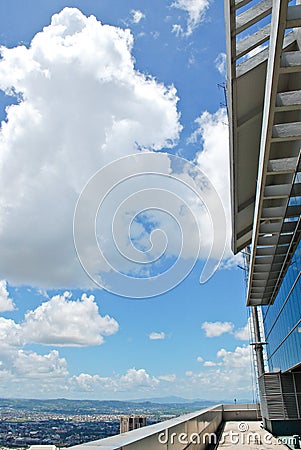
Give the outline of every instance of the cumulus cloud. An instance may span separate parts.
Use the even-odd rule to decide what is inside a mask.
[[[163,332],[153,332],[149,334],[149,339],[152,340],[161,340],[165,339],[165,333]]]
[[[99,387],[103,387],[105,388],[108,384],[109,383],[110,385],[110,380],[109,378],[101,377],[98,375],[92,375],[84,373],[80,373],[82,374],[73,376],[70,380],[70,385],[77,390],[82,391],[96,391],[94,390],[101,388]]]
[[[18,347],[24,345],[24,338],[21,325],[10,319],[6,319],[0,316],[0,351],[7,348],[14,347]]]
[[[30,350],[26,350],[11,346],[8,352],[1,345],[0,352],[0,373],[1,381],[0,392],[2,396],[12,395],[16,397],[33,396],[47,397],[65,393],[68,388],[66,384],[69,374],[67,367],[67,361],[59,355],[58,350],[52,350],[48,353],[42,355]]]
[[[53,297],[48,301],[42,303],[39,307],[32,311],[27,312],[22,327],[25,339],[29,342],[33,342],[46,345],[67,346],[84,346],[99,345],[104,342],[103,336],[112,335],[118,331],[118,323],[112,318],[107,315],[103,316],[99,314],[98,308],[93,295],[88,296],[84,293],[80,300],[71,300],[69,291],[61,295],[57,295]]]
[[[171,383],[175,382],[177,377],[176,376],[175,374],[166,374],[168,375],[164,375],[158,376],[159,381],[160,380],[163,381],[170,383]]]
[[[126,373],[126,374],[120,377],[120,385],[121,389],[130,389],[142,387],[151,389],[155,387],[159,384],[159,380],[155,377],[150,376],[145,369],[140,369],[136,370],[135,368],[130,368]]]
[[[248,341],[250,340],[250,320],[248,320],[248,323],[243,327],[238,330],[234,333],[235,337],[239,340],[243,340]]]
[[[150,392],[157,395],[168,394],[171,387],[181,395],[195,396],[197,392],[203,396],[210,392],[210,396],[220,399],[221,395],[226,396],[247,396],[251,391],[251,378],[249,384],[246,375],[251,367],[251,350],[247,347],[238,347],[232,351],[222,348],[217,352],[216,361],[204,361],[204,371],[196,372],[187,369],[184,376],[179,377],[174,374],[151,375],[145,368],[138,369],[130,368],[123,374],[114,374],[110,376],[102,376],[101,373],[93,374],[86,373],[70,376],[65,358],[61,357],[57,350],[52,350],[48,353],[41,355],[31,351],[17,348],[7,356],[4,352],[0,353],[0,375],[1,381],[0,393],[14,392],[14,395],[22,396],[26,388],[27,395],[53,396],[58,394],[86,398],[90,395],[92,399],[98,396],[105,398],[112,398],[116,392],[120,398],[134,398],[138,392]]]
[[[176,0],[171,6],[175,8],[180,9],[186,12],[188,16],[187,23],[187,27],[185,32],[181,26],[182,25],[176,24],[173,25],[173,32],[175,32],[177,36],[182,35],[188,36],[192,34],[192,33],[202,20],[204,19],[205,13],[209,6],[209,0]]]
[[[111,377],[101,377],[99,374],[93,375],[82,373],[77,376],[73,376],[70,380],[70,385],[72,389],[85,391],[102,392],[106,391],[111,392],[118,392],[127,391],[129,392],[153,390],[160,383],[159,378],[152,376],[143,368],[139,369],[131,368],[123,375],[115,375]]]
[[[196,129],[189,138],[188,142],[197,145],[202,145],[202,150],[197,153],[196,162],[198,166],[208,177],[214,186],[222,201],[226,217],[227,223],[226,229],[227,235],[227,239],[224,256],[221,266],[223,268],[231,268],[242,263],[242,255],[233,255],[230,245],[231,239],[231,217],[230,194],[230,178],[229,147],[228,121],[226,109],[221,108],[212,114],[206,111],[201,114],[195,121],[196,125]],[[222,230],[217,230],[216,240],[220,238],[219,234]]]
[[[196,129],[192,134],[188,140],[189,143],[200,143],[203,148],[197,155],[196,161],[199,166],[208,176],[213,183],[219,194],[222,198],[225,206],[228,207],[230,200],[229,175],[229,143],[228,122],[227,113],[224,108],[221,108],[212,114],[207,111],[203,112],[195,121]]]
[[[212,395],[216,394],[217,398],[221,398],[221,394],[225,398],[243,396],[251,396],[252,389],[251,364],[252,359],[251,348],[242,346],[244,347],[237,347],[232,351],[221,349],[217,352],[216,361],[207,361],[205,365],[208,369],[204,371],[196,373],[191,371],[186,372],[192,391],[195,386],[202,386],[204,394],[205,393],[210,391]],[[245,374],[251,373],[249,377]]]
[[[99,313],[98,306],[93,295],[88,296],[84,293],[81,298],[76,300],[72,300],[69,291],[61,295],[56,295],[44,302],[34,310],[30,310],[26,313],[23,322],[17,323],[13,320],[0,317],[0,350],[9,347],[23,347],[25,344],[34,343],[45,345],[66,346],[84,346],[101,345],[104,341],[104,336],[108,336],[116,333],[119,327],[118,322],[113,318],[107,315],[103,316]]]
[[[0,134],[1,157],[0,164],[0,214],[0,226],[0,243],[2,251],[0,270],[9,282],[16,285],[28,284],[42,288],[91,287],[92,283],[83,270],[75,252],[72,233],[72,222],[75,205],[82,188],[95,171],[120,157],[140,151],[147,152],[173,146],[178,138],[181,127],[177,110],[177,96],[174,86],[167,87],[140,73],[134,66],[132,55],[133,38],[130,31],[102,24],[93,16],[87,18],[76,8],[67,8],[52,17],[51,24],[33,38],[30,47],[2,48],[2,58],[0,62],[1,87],[5,92],[19,96],[19,104],[7,107],[7,120],[3,122]],[[202,140],[203,150],[198,154],[196,163],[212,180],[228,209],[229,198],[227,180],[227,131],[225,110],[220,110],[215,114],[204,113],[196,120],[197,128],[190,141]],[[178,257],[179,241],[178,225],[167,214],[163,219],[158,212],[155,218],[150,214],[148,223],[134,224],[132,240],[128,240],[127,214],[126,210],[116,234],[133,250],[132,241],[144,250],[149,244],[149,222],[163,229],[170,238],[166,258]],[[194,207],[202,235],[206,235],[200,258],[206,257],[211,246],[212,224],[206,208],[196,200]],[[106,233],[111,232],[112,217],[107,215],[103,220],[97,223],[97,233],[114,265],[117,254]],[[183,247],[182,259],[194,258],[198,232],[195,226],[188,243]],[[110,272],[106,264],[100,266],[87,242],[86,251],[94,273]],[[181,204],[175,217],[192,229],[190,216],[185,213]],[[126,258],[116,269],[124,273],[137,273]],[[191,17],[199,17],[200,3],[189,2]],[[142,276],[152,276],[152,269],[146,268]],[[171,163],[166,155],[166,163],[171,172]],[[182,173],[183,181],[188,177],[188,173]],[[186,6],[181,2],[176,2],[177,7]],[[182,194],[181,189],[175,189],[175,194]],[[223,241],[222,233],[216,239]],[[10,189],[4,189],[9,183]]]
[[[203,365],[205,366],[203,367],[213,367],[217,366],[217,363],[212,361],[205,361]]]
[[[157,150],[175,145],[181,128],[176,104],[178,100],[174,86],[167,87],[148,76],[143,75],[135,68],[132,54],[133,38],[130,31],[102,24],[93,16],[86,17],[76,8],[66,8],[51,18],[51,23],[33,37],[29,47],[1,48],[0,75],[0,88],[9,94],[17,95],[19,103],[6,108],[6,120],[2,122],[0,137],[1,156],[0,161],[0,240],[1,252],[0,271],[10,284],[26,284],[44,288],[85,287],[92,285],[79,264],[73,244],[72,227],[73,212],[80,192],[87,181],[98,169],[117,158],[143,150]]]
[[[217,358],[222,359],[222,364],[226,367],[236,369],[234,368],[244,369],[250,367],[251,357],[251,347],[241,347],[237,346],[234,351],[229,351],[222,349],[217,352]]]
[[[215,322],[204,322],[202,325],[202,329],[205,331],[206,337],[216,337],[220,336],[225,333],[232,333],[234,327],[233,323],[229,322],[222,322],[219,321]]]
[[[57,350],[51,350],[48,354],[44,355],[40,355],[32,351],[18,350],[15,360],[13,362],[13,367],[15,371],[16,376],[24,378],[39,378],[39,379],[44,377],[49,378],[63,378],[68,375],[67,364],[65,358],[60,358]]]
[[[199,356],[196,358],[197,362],[202,362],[205,360],[200,356]]]
[[[7,284],[6,280],[0,280],[0,312],[10,311],[14,310],[14,304],[12,299],[10,298],[9,297],[9,293],[7,289]]]
[[[213,322],[204,322],[201,327],[205,332],[206,337],[217,337],[223,334],[228,333],[233,335],[236,339],[249,341],[250,337],[250,318],[247,323],[244,327],[237,329],[239,330],[234,330],[235,326],[232,322],[219,322],[221,321]]]

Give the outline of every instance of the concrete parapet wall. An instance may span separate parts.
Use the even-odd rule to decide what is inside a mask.
[[[208,444],[213,444],[217,443],[218,437],[217,432],[221,424],[225,421],[251,421],[259,420],[259,405],[249,404],[241,405],[217,405],[214,407],[191,413],[149,426],[115,436],[99,440],[89,442],[68,448],[71,450],[177,450],[192,449],[197,450],[205,450]],[[54,450],[45,447],[45,449],[41,448],[36,450]]]
[[[204,450],[208,443],[215,443],[217,439],[216,432],[221,424],[223,419],[223,409],[222,405],[217,405],[216,407],[188,414],[153,425],[142,428],[115,436],[100,440],[87,443],[69,448],[73,450],[172,450],[180,450],[192,448],[195,450]]]
[[[253,404],[245,404],[239,405],[223,405],[223,422],[230,421],[256,421],[261,420],[261,414],[259,405]]]

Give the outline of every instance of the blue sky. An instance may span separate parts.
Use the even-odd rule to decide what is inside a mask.
[[[0,326],[1,396],[90,398],[95,399],[129,399],[171,395],[218,400],[252,398],[251,368],[245,300],[244,272],[236,266],[243,264],[241,256],[234,258],[227,242],[219,270],[203,285],[198,282],[213,241],[223,245],[222,228],[214,231],[202,202],[191,199],[191,192],[184,192],[183,183],[188,177],[188,168],[174,169],[171,154],[193,162],[199,174],[205,174],[223,202],[229,240],[230,224],[227,118],[224,106],[224,91],[219,85],[225,82],[224,56],[225,50],[224,16],[220,2],[203,0],[149,1],[123,1],[3,0],[0,5],[2,59],[0,63],[1,112],[0,161],[0,208],[1,212],[0,233],[1,258],[0,265]],[[78,197],[88,180],[100,169],[111,163],[114,176],[122,177],[123,170],[146,171],[150,169],[132,158],[137,151],[147,153],[162,152],[163,162],[156,172],[165,177],[159,188],[167,192],[170,179],[165,173],[177,174],[181,187],[172,189],[192,210],[200,229],[201,249],[191,273],[180,283],[163,294],[152,298],[135,299],[114,295],[117,287],[103,284],[104,289],[94,284],[80,265],[73,242],[72,219]],[[162,213],[137,216],[130,237],[139,250],[148,248],[150,231],[156,226],[166,230],[169,244],[163,264],[150,269],[132,264],[131,258],[116,263],[119,270],[137,277],[146,278],[176,261],[179,240],[175,230],[187,230],[191,238],[183,246],[182,261],[192,261],[197,235],[191,228],[190,217],[183,208],[175,217],[181,225],[174,227]],[[124,201],[117,196],[105,208],[105,213],[98,218],[97,232],[108,256],[115,263],[116,255],[104,229],[110,229],[112,220],[109,206]],[[91,267],[102,281],[105,269],[96,264],[87,242],[82,240]],[[139,205],[136,197],[125,212],[142,211],[147,198],[145,193]],[[124,215],[116,225],[116,236],[126,243]],[[135,185],[119,189],[127,201],[136,190]],[[101,171],[101,182],[110,184],[110,175]],[[141,178],[142,189],[149,189],[150,178]],[[88,223],[88,216],[82,216],[81,229]]]

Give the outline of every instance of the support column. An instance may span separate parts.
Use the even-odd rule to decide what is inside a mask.
[[[252,317],[254,334],[255,342],[253,343],[256,354],[257,370],[257,374],[259,378],[264,372],[263,346],[264,344],[261,340],[260,330],[259,323],[257,306],[252,306]]]

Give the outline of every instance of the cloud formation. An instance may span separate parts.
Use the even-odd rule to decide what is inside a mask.
[[[218,398],[231,398],[230,396],[238,397],[251,395],[252,389],[252,379],[251,374],[248,378],[245,374],[251,372],[252,357],[251,348],[243,346],[241,347],[237,346],[233,351],[228,351],[223,348],[218,351],[216,355],[216,361],[206,361],[204,364],[206,370],[197,373],[189,371],[185,374],[189,378],[192,388],[197,385],[202,386],[205,392],[215,392]]]
[[[62,295],[57,295],[44,302],[35,309],[27,312],[22,323],[17,323],[13,320],[0,317],[0,375],[4,380],[1,395],[5,395],[5,389],[9,392],[14,392],[14,395],[21,395],[26,391],[28,395],[52,395],[66,391],[70,388],[69,383],[69,373],[66,359],[61,357],[57,349],[52,349],[47,353],[41,354],[28,348],[31,343],[48,346],[65,347],[101,345],[104,341],[104,336],[112,335],[118,331],[118,322],[107,315],[101,316],[93,296],[82,295],[80,299],[72,300],[70,293],[66,292]]]
[[[225,108],[220,108],[214,113],[204,112],[195,120],[196,128],[188,140],[188,143],[202,146],[202,150],[197,153],[196,158],[196,164],[208,177],[222,200],[227,222],[226,228],[227,238],[223,261],[221,263],[221,268],[225,269],[229,269],[243,263],[243,258],[241,253],[233,255],[230,244],[232,231],[231,220],[230,189],[230,175],[229,152],[229,137],[227,112]],[[221,239],[221,230],[217,230],[215,239]],[[206,235],[210,235],[209,229]]]
[[[108,336],[114,334],[118,331],[119,326],[116,320],[107,315],[101,317],[93,295],[88,296],[84,293],[80,299],[72,301],[70,292],[66,292],[62,295],[56,295],[33,310],[28,311],[25,315],[23,322],[17,323],[10,319],[0,318],[0,337],[4,337],[1,346],[18,347],[26,344],[35,343],[48,346],[67,347],[100,345],[104,343],[104,336]]]
[[[3,312],[10,311],[14,310],[14,305],[13,300],[9,297],[9,293],[7,289],[7,284],[6,280],[0,280],[0,312]]]
[[[103,316],[99,314],[98,308],[93,295],[88,296],[84,293],[80,300],[71,300],[71,295],[68,291],[61,295],[57,295],[53,297],[48,301],[44,302],[34,310],[26,313],[24,322],[22,326],[24,337],[27,342],[37,343],[46,345],[65,346],[82,346],[101,345],[104,341],[103,336],[110,336],[118,331],[119,326],[116,320],[107,315]]]
[[[206,337],[212,338],[213,337],[218,337],[226,333],[234,335],[236,339],[250,341],[250,318],[246,325],[238,330],[234,330],[235,326],[232,322],[223,322],[219,321],[213,322],[204,322],[201,327],[205,332]]]
[[[93,16],[86,17],[76,8],[66,8],[53,16],[50,25],[34,36],[29,47],[2,48],[2,58],[0,62],[1,88],[6,92],[18,96],[19,104],[7,107],[7,120],[3,122],[0,134],[1,157],[0,162],[0,212],[1,216],[0,243],[2,253],[0,271],[12,285],[30,285],[42,288],[90,288],[92,284],[79,263],[74,246],[72,232],[72,219],[78,197],[87,180],[99,169],[122,156],[171,147],[177,142],[181,128],[177,106],[178,100],[174,86],[167,87],[136,70],[132,56],[133,38],[130,31],[102,24]],[[196,120],[197,128],[190,140],[198,144],[199,140],[204,148],[197,156],[196,164],[215,183],[229,215],[229,193],[227,165],[228,135],[225,110],[219,110],[214,114],[204,113]],[[132,242],[144,249],[149,245],[149,223],[162,228],[170,238],[165,257],[172,259],[178,256],[178,224],[167,215],[157,214],[135,224],[132,228],[133,235],[128,240],[127,214],[126,210],[117,233],[121,241],[128,242],[127,248],[133,249]],[[206,258],[211,247],[212,223],[204,205],[192,200],[201,234],[210,238],[202,241],[203,248],[199,256]],[[103,230],[111,230],[112,217],[104,215],[108,218],[101,221],[100,238],[114,264],[117,253]],[[174,7],[188,8],[192,23],[196,23],[206,6],[204,2],[175,2]],[[194,257],[199,230],[195,227],[190,239],[183,249],[182,259]],[[183,206],[179,205],[177,219],[191,229],[191,215],[183,214]],[[138,275],[127,259],[117,270]],[[87,260],[94,262],[94,255],[86,244]],[[154,268],[138,274],[148,277]],[[223,235],[213,237],[221,241],[219,247],[223,246]],[[97,273],[107,270],[96,265]],[[180,187],[174,194],[183,194]],[[185,180],[189,174],[183,173],[181,177]],[[227,246],[226,256],[232,254]],[[166,165],[171,164],[166,156]],[[142,172],[148,167],[141,167]]]
[[[173,24],[173,32],[178,36],[190,36],[198,25],[204,18],[206,10],[209,8],[209,0],[176,0],[171,6],[175,8],[180,9],[186,12],[188,16],[186,30],[185,32],[180,24]]]
[[[73,389],[78,389],[85,391],[105,391],[107,390],[112,392],[133,391],[137,390],[140,391],[146,391],[153,390],[160,382],[158,378],[150,376],[146,370],[142,368],[140,369],[131,368],[123,375],[115,375],[112,377],[102,377],[98,375],[91,375],[83,373],[77,376],[73,376],[70,381]]]
[[[165,339],[165,333],[163,332],[153,332],[149,334],[149,339],[152,340],[161,340]]]
[[[202,325],[202,329],[205,331],[206,337],[216,337],[220,336],[225,333],[232,333],[234,327],[233,323],[229,322],[222,322],[219,321],[215,322],[204,322]]]
[[[9,94],[17,95],[19,103],[6,108],[6,121],[2,122],[0,137],[1,156],[0,161],[0,213],[1,217],[0,238],[1,253],[0,272],[11,284],[18,285],[26,284],[46,288],[86,287],[91,285],[77,258],[73,243],[72,222],[75,205],[82,188],[96,170],[117,158],[143,150],[157,150],[174,145],[181,129],[177,107],[177,98],[174,86],[167,87],[159,83],[153,77],[143,75],[135,67],[132,55],[133,37],[129,30],[101,24],[94,16],[86,17],[77,8],[66,8],[51,18],[51,24],[35,35],[29,47],[1,48],[0,75],[0,88]]]
[[[249,341],[251,337],[250,334],[250,320],[248,320],[247,324],[243,327],[235,332],[234,334],[237,339],[242,340]]]

